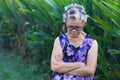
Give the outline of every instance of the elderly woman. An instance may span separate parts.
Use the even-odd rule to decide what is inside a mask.
[[[51,68],[53,72],[52,80],[92,80],[94,79],[94,75],[96,68],[97,63],[98,49],[98,45],[96,40],[91,36],[83,31],[84,27],[85,24],[87,20],[87,16],[85,10],[83,6],[78,4],[71,4],[67,6],[66,5],[65,10],[63,16],[63,20],[67,29],[67,33],[59,35],[55,40],[53,49],[51,59]]]

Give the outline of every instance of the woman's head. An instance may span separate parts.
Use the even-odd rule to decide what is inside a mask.
[[[67,19],[66,25],[68,34],[70,34],[71,37],[76,38],[77,38],[82,31],[83,31],[84,25],[82,21],[76,19],[72,19],[71,18]]]
[[[70,37],[74,37],[74,38],[78,37],[81,31],[83,31],[84,26],[87,20],[87,16],[84,8],[82,5],[75,4],[71,4],[67,6],[66,5],[65,10],[63,16],[63,20],[66,25],[68,33],[72,36]]]

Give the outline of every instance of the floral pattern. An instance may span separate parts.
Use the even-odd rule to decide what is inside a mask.
[[[94,40],[89,34],[86,35],[84,40],[82,44],[80,46],[76,47],[75,47],[72,45],[70,43],[66,34],[61,34],[59,37],[60,43],[61,49],[62,47],[63,57],[63,61],[66,62],[81,62],[86,63],[87,61],[87,55],[88,51],[91,47],[93,43],[93,39]],[[52,80],[93,80],[94,79],[94,75],[90,76],[82,76],[84,77],[80,76],[76,76],[68,74],[59,73],[55,72],[53,72],[53,75]]]

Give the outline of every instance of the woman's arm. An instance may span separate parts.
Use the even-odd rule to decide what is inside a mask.
[[[80,62],[64,62],[62,59],[62,50],[60,46],[59,38],[55,38],[57,39],[55,40],[53,49],[51,59],[51,67],[52,71],[60,73],[66,73],[81,67],[81,66],[86,65],[84,63]]]
[[[70,74],[80,76],[89,76],[95,73],[96,68],[97,64],[98,48],[98,45],[96,39],[95,41],[94,39],[93,44],[89,51],[88,50],[87,63],[85,66],[80,67],[77,69],[73,70],[67,73]]]

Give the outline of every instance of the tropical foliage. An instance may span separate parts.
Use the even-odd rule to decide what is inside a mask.
[[[35,76],[39,74],[41,80],[49,80],[51,77],[50,62],[50,58],[52,50],[53,43],[55,38],[62,32],[62,15],[64,7],[69,4],[74,3],[82,4],[85,8],[88,15],[90,16],[87,23],[85,27],[85,32],[89,33],[90,34],[98,41],[99,45],[99,53],[97,71],[96,69],[95,78],[97,80],[119,80],[120,78],[120,58],[119,60],[120,54],[120,18],[119,20],[120,12],[120,1],[118,0],[0,0],[0,46],[5,49],[9,49],[15,51],[14,54],[17,56],[21,56],[23,60],[28,65],[30,70],[31,70],[30,73],[35,75]],[[9,79],[12,80],[14,79]]]

